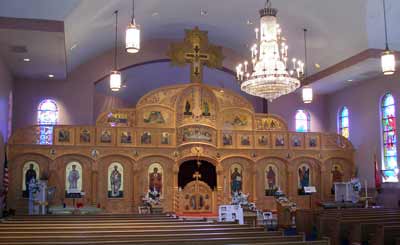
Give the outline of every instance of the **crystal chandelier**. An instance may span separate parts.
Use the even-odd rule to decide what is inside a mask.
[[[135,21],[134,10],[134,0],[132,0],[132,16],[131,21],[126,30],[125,42],[126,44],[126,52],[131,53],[135,53],[139,52],[140,48],[140,30],[139,25],[137,25]]]
[[[281,96],[292,92],[301,86],[299,79],[304,75],[304,63],[294,58],[290,61],[288,59],[288,46],[285,39],[281,34],[282,31],[276,20],[277,9],[271,8],[271,2],[267,0],[265,8],[260,10],[260,29],[255,28],[256,42],[251,48],[251,62],[245,61],[236,67],[236,72],[237,78],[241,83],[241,90],[249,94],[264,98],[271,101]]]

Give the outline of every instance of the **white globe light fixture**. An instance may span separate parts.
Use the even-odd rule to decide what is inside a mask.
[[[132,17],[131,21],[126,30],[125,40],[126,48],[126,52],[131,53],[135,53],[139,52],[140,48],[140,29],[139,25],[136,24],[134,14],[134,0],[132,2]]]
[[[271,101],[281,96],[292,92],[301,86],[299,79],[304,75],[304,63],[296,58],[288,61],[288,46],[285,39],[281,34],[282,31],[276,20],[277,9],[271,8],[270,0],[267,0],[265,8],[260,10],[260,28],[255,28],[256,42],[251,48],[251,62],[245,61],[236,67],[236,72],[237,78],[241,83],[241,90],[249,94],[267,99]],[[291,69],[288,68],[290,65]]]

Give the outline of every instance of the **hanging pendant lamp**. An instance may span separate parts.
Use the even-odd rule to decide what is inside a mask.
[[[303,103],[305,103],[307,104],[312,102],[313,98],[313,91],[312,87],[308,86],[303,86],[302,91],[302,95]],[[304,40],[305,62],[305,66],[304,79],[307,75],[307,39],[306,37],[307,29],[304,29]]]
[[[126,52],[131,53],[135,53],[139,52],[140,48],[140,30],[139,25],[136,24],[134,14],[134,0],[132,0],[132,15],[131,22],[128,26],[126,30],[125,42],[126,44]]]
[[[120,90],[121,86],[121,74],[117,69],[117,36],[118,18],[118,11],[116,11],[114,12],[115,16],[115,34],[114,53],[114,68],[111,72],[110,77],[110,89],[115,92]]]
[[[394,52],[389,49],[388,41],[387,28],[386,11],[386,7],[385,0],[383,0],[384,20],[385,40],[386,48],[385,46],[385,51],[382,53],[381,60],[382,71],[384,75],[393,75],[396,69],[396,59],[394,53]]]

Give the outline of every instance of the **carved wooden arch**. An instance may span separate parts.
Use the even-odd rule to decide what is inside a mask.
[[[82,167],[82,189],[85,194],[83,198],[83,202],[89,204],[93,196],[92,189],[92,174],[93,170],[94,162],[91,158],[82,154],[64,154],[64,155],[57,157],[51,165],[51,173],[55,175],[49,177],[49,185],[53,186],[57,186],[55,200],[65,199],[65,193],[66,171],[66,167],[69,163],[74,161],[79,162]],[[72,200],[66,200],[67,202],[72,203]]]
[[[209,156],[198,156],[200,157],[192,156],[186,156],[181,158],[177,161],[178,165],[179,166],[183,164],[185,162],[193,160],[201,160],[206,161],[210,163],[216,167],[220,166],[218,160],[215,159]]]
[[[222,187],[224,192],[226,192],[230,193],[231,187],[231,168],[236,163],[242,166],[242,190],[244,193],[248,193],[253,192],[252,188],[254,183],[254,166],[255,166],[254,162],[250,159],[239,156],[232,156],[221,161],[222,172],[223,178]],[[227,187],[229,191],[226,190]]]
[[[49,167],[51,163],[51,159],[41,154],[31,153],[25,153],[16,156],[9,162],[8,166],[9,174],[9,179],[13,180],[13,184],[9,186],[9,193],[8,195],[11,203],[17,199],[22,199],[22,178],[25,178],[22,171],[25,164],[30,161],[36,162],[39,166],[40,173],[37,173],[37,179],[40,179],[45,172],[50,176]]]
[[[292,160],[292,164],[289,165],[289,173],[291,176],[291,180],[292,184],[289,188],[289,193],[290,191],[293,195],[297,195],[298,185],[298,168],[304,163],[308,164],[312,172],[311,171],[311,176],[310,183],[311,181],[311,186],[316,186],[317,190],[318,196],[321,196],[324,191],[324,186],[321,175],[322,171],[321,172],[322,165],[321,161],[316,158],[311,157],[307,156],[301,156],[297,157]]]
[[[278,171],[277,175],[278,175],[277,181],[277,185],[284,193],[288,193],[289,183],[288,184],[289,174],[289,163],[286,159],[274,156],[267,156],[257,160],[255,168],[256,180],[256,192],[262,194],[259,198],[263,198],[265,191],[265,180],[266,182],[265,175],[266,167],[270,164],[275,166]]]

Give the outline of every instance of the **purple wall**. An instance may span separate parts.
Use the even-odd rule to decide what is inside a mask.
[[[400,77],[398,74],[393,76],[383,77],[360,82],[328,96],[327,100],[328,130],[331,132],[337,132],[337,113],[342,106],[346,106],[349,110],[350,128],[350,140],[353,144],[356,150],[355,161],[359,171],[359,175],[362,181],[367,180],[370,187],[374,187],[374,154],[376,154],[379,163],[381,163],[382,154],[381,141],[380,102],[382,97],[387,91],[391,92],[395,99],[397,116],[397,126],[399,129],[400,123]],[[393,186],[400,188],[399,184]],[[397,151],[399,152],[399,146]]]

